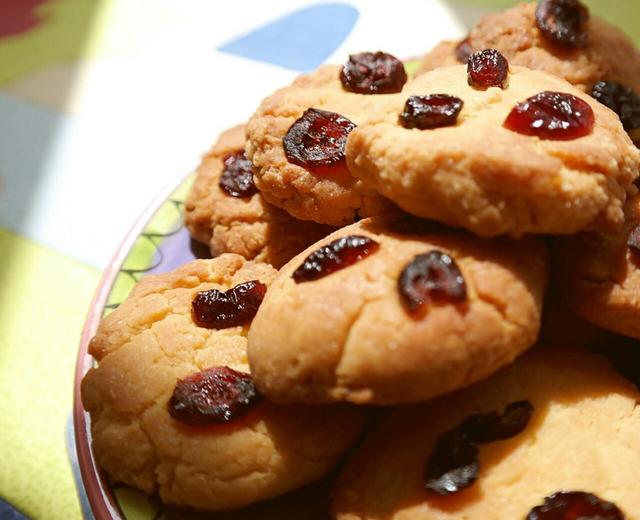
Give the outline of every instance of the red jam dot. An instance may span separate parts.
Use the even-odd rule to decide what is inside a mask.
[[[467,70],[468,80],[468,84],[476,89],[485,90],[491,87],[495,87],[506,88],[508,81],[509,65],[507,60],[501,53],[494,49],[485,49],[485,50],[472,54],[468,61]]]
[[[289,162],[308,168],[329,167],[343,164],[345,160],[345,150],[348,134],[357,126],[348,119],[339,114],[314,108],[310,108],[304,112],[300,118],[294,122],[283,139],[283,143],[286,156]]]
[[[219,187],[232,197],[241,198],[247,198],[258,192],[253,181],[252,163],[246,157],[243,151],[235,153],[228,155],[224,158],[224,169],[219,181]]]
[[[202,328],[221,329],[244,325],[251,322],[257,311],[263,299],[267,289],[266,285],[255,280],[242,283],[226,291],[214,289],[197,293],[192,302],[192,316],[195,323]]]
[[[504,127],[515,132],[548,140],[573,140],[587,135],[592,132],[595,121],[595,117],[591,106],[582,99],[567,93],[544,91],[519,103],[511,110],[504,123]]]
[[[543,505],[533,508],[528,515],[526,520],[625,520],[625,516],[622,512],[615,504],[603,500],[593,494],[584,492],[573,491],[571,492],[558,492],[545,498]]]
[[[586,26],[589,19],[589,11],[579,0],[541,0],[538,4],[536,11],[536,22],[538,27],[544,36],[553,42],[566,47],[573,48],[584,47],[587,43],[588,35],[587,37]]]
[[[463,101],[459,98],[445,94],[432,94],[430,95],[410,96],[405,103],[404,111],[399,115],[399,123],[405,128],[411,129],[416,128],[424,130],[455,125],[459,114],[463,106]]]
[[[615,112],[619,117],[624,127],[627,132],[640,128],[640,96],[630,88],[615,82],[599,81],[593,86],[591,94],[594,98]]]
[[[340,74],[340,79],[345,89],[349,91],[364,94],[379,94],[400,92],[407,80],[407,75],[402,62],[392,55],[379,51],[374,53],[368,52],[350,55],[348,60],[344,65]]]
[[[236,371],[228,367],[214,367],[198,372],[178,381],[168,405],[169,412],[172,418],[185,424],[196,426],[205,426],[226,423],[247,413],[259,400],[259,395],[249,374]]]
[[[415,312],[431,301],[454,303],[459,303],[465,300],[467,296],[466,282],[454,259],[441,251],[435,250],[425,254],[416,256],[403,270],[398,281],[398,291],[411,313]]]
[[[462,63],[467,63],[470,57],[473,53],[473,50],[471,46],[469,36],[463,40],[459,42],[455,49],[455,55],[458,61]]]
[[[306,282],[316,280],[337,271],[345,268],[361,260],[379,250],[379,244],[370,238],[365,236],[351,235],[333,241],[310,254],[294,272],[292,276],[296,283]]]

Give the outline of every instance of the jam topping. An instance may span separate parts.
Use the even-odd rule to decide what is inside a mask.
[[[379,243],[366,236],[350,235],[335,240],[313,252],[305,258],[303,262],[294,272],[292,276],[296,283],[313,281],[350,266],[379,250]]]
[[[467,296],[466,282],[455,260],[449,255],[438,250],[434,250],[428,253],[416,256],[402,271],[398,280],[398,289],[401,297],[407,306],[409,311],[413,313],[419,310],[429,302],[456,303],[464,302]]]
[[[543,35],[554,43],[570,48],[575,48],[584,47],[587,43],[588,35],[587,37],[586,26],[589,19],[589,11],[579,0],[541,0],[538,4],[536,11],[536,22],[538,27]]]
[[[178,381],[168,404],[168,409],[172,418],[185,424],[193,426],[205,426],[226,423],[247,413],[260,399],[250,375],[225,366],[205,369]]]
[[[469,36],[463,40],[459,42],[455,49],[455,55],[458,61],[462,63],[467,63],[470,57],[473,53],[473,50],[471,46]]]
[[[214,289],[197,293],[192,302],[192,317],[197,326],[214,329],[221,329],[244,325],[250,323],[257,311],[266,293],[266,285],[256,280],[242,283],[226,291]]]
[[[506,88],[508,81],[509,65],[507,60],[501,53],[494,49],[487,49],[473,54],[469,57],[467,68],[468,84],[474,88],[480,90],[485,90],[491,87],[495,87]]]
[[[404,110],[399,117],[399,122],[401,126],[408,129],[417,128],[423,130],[455,125],[459,114],[463,106],[463,101],[459,98],[445,94],[431,94],[429,95],[418,95],[410,96],[405,103]]]
[[[368,52],[350,55],[348,60],[344,65],[340,74],[340,79],[345,89],[349,91],[364,94],[379,94],[400,92],[407,80],[407,75],[402,62],[392,55],[379,51],[374,53]]]
[[[599,81],[593,86],[591,94],[594,98],[615,112],[619,117],[624,127],[627,132],[640,128],[640,96],[630,88],[615,82],[607,81]]]
[[[332,167],[345,163],[345,150],[348,134],[357,126],[348,119],[339,114],[314,108],[306,110],[300,118],[294,122],[283,139],[283,143],[286,156],[289,162],[307,168]]]
[[[232,154],[227,155],[224,159],[224,168],[219,181],[219,187],[232,197],[241,198],[247,198],[258,192],[253,182],[252,163],[246,157],[243,151]]]
[[[534,408],[529,401],[524,400],[512,403],[507,406],[502,414],[495,412],[490,412],[486,414],[475,414],[468,417],[454,429],[443,433],[436,442],[426,466],[424,476],[426,489],[440,495],[450,495],[470,486],[477,478],[480,468],[477,445],[510,438],[522,432],[528,423]]]
[[[603,500],[593,494],[584,492],[574,491],[569,492],[561,491],[546,497],[543,505],[533,508],[525,519],[528,520],[625,520],[625,517],[621,510],[614,504]]]
[[[541,139],[554,140],[570,140],[585,136],[592,132],[595,121],[595,117],[591,106],[582,99],[567,93],[544,91],[519,103],[511,110],[504,123],[504,127],[515,132],[527,135],[536,136]]]

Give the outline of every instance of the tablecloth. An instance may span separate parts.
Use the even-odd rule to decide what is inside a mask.
[[[342,62],[350,51],[382,49],[404,57],[417,56],[441,39],[461,37],[469,24],[486,11],[515,4],[510,0],[454,1],[424,0],[312,2],[297,0],[215,2],[207,0],[0,0],[0,518],[74,519],[82,516],[69,450],[69,427],[75,358],[82,323],[100,275],[127,230],[159,190],[178,181],[196,165],[198,158],[221,130],[246,119],[264,95],[324,61]],[[639,41],[640,2],[593,0],[588,3],[593,11],[618,24]]]

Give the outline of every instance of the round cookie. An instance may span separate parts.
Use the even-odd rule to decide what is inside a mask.
[[[536,3],[524,3],[503,11],[487,14],[471,30],[465,42],[469,54],[489,48],[497,49],[506,56],[511,64],[541,70],[562,78],[588,93],[596,82],[602,80],[614,81],[625,85],[640,93],[640,53],[631,40],[621,30],[597,16],[590,16],[585,27],[587,42],[584,47],[572,49],[551,42],[541,32],[536,23]],[[453,62],[457,44],[446,42],[436,47],[423,58],[423,63],[417,74],[445,65],[441,61]]]
[[[392,404],[424,400],[470,384],[485,377],[511,361],[535,342],[540,324],[541,304],[547,276],[546,249],[537,239],[488,241],[402,215],[368,218],[338,231],[307,249],[283,267],[254,319],[249,335],[248,358],[256,386],[275,402],[313,402],[348,401],[357,403]],[[305,261],[309,255],[326,245],[350,236],[363,237],[355,241],[369,242],[369,254],[355,263],[314,280],[298,282],[301,266],[311,267],[307,274],[314,274],[314,263]],[[425,287],[430,287],[420,306],[414,296]],[[330,259],[335,256],[325,248],[320,256]],[[419,264],[430,265],[421,279]],[[342,253],[347,260],[354,257],[354,249]]]
[[[332,231],[330,227],[295,219],[284,211],[267,203],[259,192],[255,192],[246,197],[234,197],[220,187],[220,179],[225,169],[224,158],[243,150],[245,142],[245,125],[239,125],[222,133],[212,148],[203,158],[196,172],[196,178],[185,203],[185,223],[194,239],[208,245],[213,257],[223,253],[236,253],[249,260],[264,262],[280,267],[301,250]]]
[[[635,482],[640,458],[640,394],[634,386],[613,370],[604,358],[578,350],[535,348],[514,363],[483,382],[432,402],[389,410],[350,459],[334,489],[333,509],[336,520],[372,520],[525,519],[531,510],[544,502],[544,498],[560,491],[592,493],[604,501],[613,502],[630,520],[639,518],[640,498]],[[473,414],[506,414],[509,405],[521,415],[511,414],[511,423],[501,425],[503,440],[481,428],[468,428],[459,445],[478,449],[478,479],[446,496],[438,494],[440,483],[434,462],[451,453],[440,439],[452,437],[451,431],[464,432],[463,422]],[[587,516],[563,516],[561,512],[544,518],[606,518],[575,509]],[[494,415],[484,417],[489,426],[496,424]],[[466,454],[460,449],[459,456],[463,461]]]
[[[566,302],[573,311],[583,318],[601,327],[640,340],[640,241],[635,248],[627,244],[633,240],[633,232],[640,224],[640,195],[635,195],[625,204],[626,222],[624,228],[616,233],[582,233],[557,242],[557,254],[562,274],[559,278]]]
[[[511,66],[507,88],[475,89],[468,85],[466,66],[460,65],[441,68],[422,75],[407,84],[403,92],[382,100],[377,110],[384,114],[354,129],[349,136],[346,149],[348,165],[353,175],[381,193],[410,213],[468,229],[481,236],[493,236],[507,233],[514,236],[530,233],[570,234],[586,228],[601,229],[615,228],[623,223],[623,203],[637,175],[640,153],[627,136],[616,114],[566,82],[541,71]],[[516,105],[544,91],[560,92],[574,96],[591,106],[595,122],[590,134],[570,140],[543,139],[533,135],[525,135],[504,127],[505,120]],[[410,95],[444,94],[460,98],[464,103],[454,125],[426,130],[404,128],[398,119]]]
[[[300,76],[289,86],[279,90],[271,96],[265,99],[247,124],[247,136],[246,151],[255,168],[254,177],[256,185],[268,202],[284,209],[296,218],[337,226],[349,224],[361,218],[382,213],[389,210],[392,206],[388,201],[353,178],[344,164],[335,165],[330,171],[315,171],[289,162],[284,150],[283,139],[294,122],[300,118],[307,109],[312,108],[338,113],[356,124],[365,119],[376,108],[378,100],[391,94],[369,95],[349,92],[344,89],[339,78],[340,66],[327,65],[310,74]]]
[[[114,479],[149,493],[158,492],[164,502],[206,510],[233,509],[281,494],[317,479],[329,471],[360,433],[363,423],[363,411],[345,406],[332,407],[278,406],[261,399],[243,415],[223,424],[192,426],[171,417],[168,406],[177,382],[210,367],[227,367],[243,373],[249,372],[246,357],[247,325],[221,329],[202,328],[194,323],[191,311],[192,300],[198,292],[212,289],[225,290],[251,280],[258,280],[268,285],[277,272],[268,264],[248,262],[238,255],[226,254],[215,259],[194,261],[170,273],[145,277],[135,288],[129,298],[104,319],[90,345],[90,352],[98,361],[98,366],[90,370],[82,382],[82,401],[91,418],[93,453],[99,465]]]
[[[414,78],[428,71],[442,67],[456,65],[467,61],[458,58],[455,52],[460,42],[454,41],[446,40],[439,43],[421,58],[420,67],[415,71]]]

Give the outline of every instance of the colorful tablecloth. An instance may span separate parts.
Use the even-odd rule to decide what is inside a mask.
[[[314,2],[296,0],[215,2],[208,0],[0,0],[0,457],[0,518],[74,519],[82,516],[68,449],[74,363],[81,326],[100,274],[136,217],[166,184],[175,184],[194,167],[199,156],[221,130],[246,119],[264,95],[324,61],[342,62],[349,52],[380,48],[404,57],[419,55],[441,39],[461,37],[470,23],[489,9],[515,4],[510,0],[458,1],[423,0]],[[588,2],[594,11],[617,23],[639,40],[640,2],[595,0]]]

